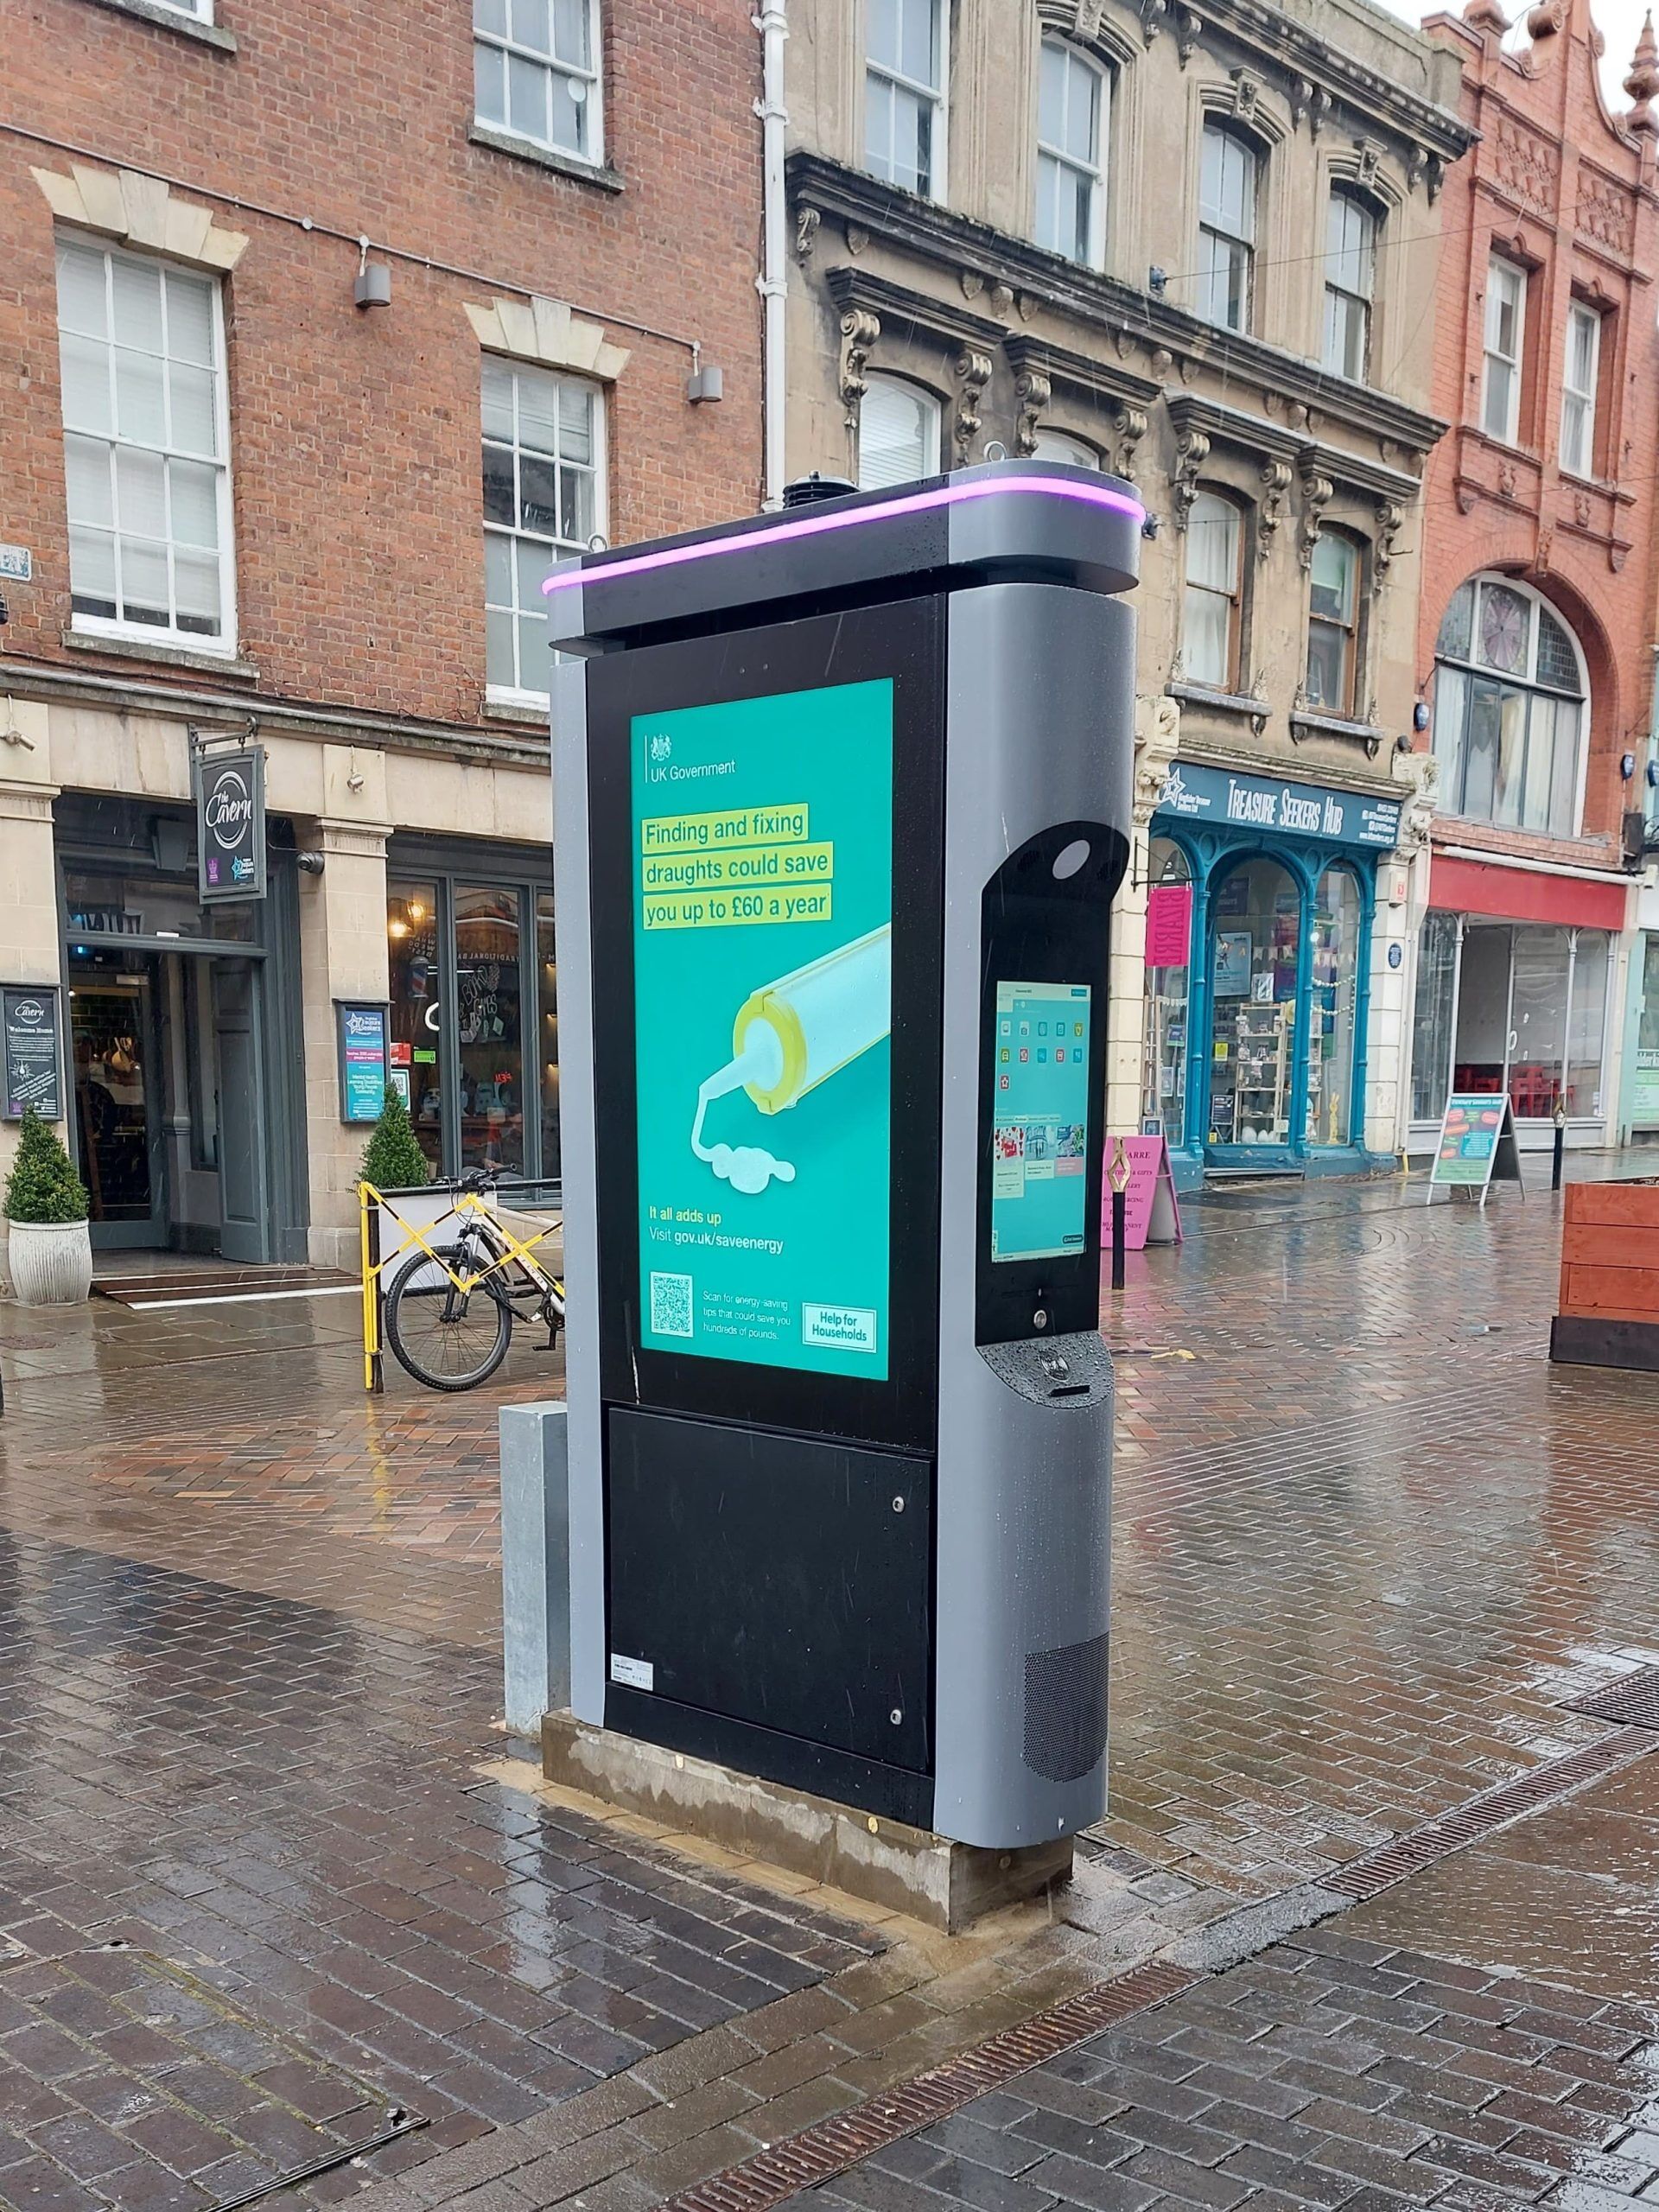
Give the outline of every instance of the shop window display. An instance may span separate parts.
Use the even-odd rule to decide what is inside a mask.
[[[1295,1007],[1302,903],[1294,880],[1281,865],[1264,856],[1242,863],[1218,880],[1212,899],[1211,931],[1211,1014],[1209,1141],[1213,1144],[1285,1144],[1290,1138],[1291,1091],[1295,1058]]]
[[[416,1136],[435,1175],[442,1168],[441,990],[436,889],[431,883],[393,882],[388,884],[388,944],[391,1007],[391,1080],[404,1096]]]
[[[1176,918],[1184,901],[1189,945],[1192,924],[1192,875],[1185,855],[1170,840],[1154,838],[1148,851],[1149,936],[1146,973],[1145,1064],[1142,1100],[1143,1120],[1159,1129],[1173,1147],[1186,1143],[1186,1083],[1191,963],[1152,964],[1160,893]]]
[[[1358,886],[1348,869],[1332,867],[1321,875],[1315,897],[1311,948],[1312,979],[1306,1134],[1309,1144],[1340,1145],[1351,1141],[1358,953],[1362,911]]]
[[[519,892],[513,888],[459,886],[454,893],[457,1036],[459,1049],[461,1155],[462,1168],[489,1167],[522,1174],[525,1164],[521,1009]]]
[[[1425,916],[1420,938],[1413,1027],[1411,1116],[1417,1122],[1440,1119],[1450,1087],[1459,952],[1458,916],[1451,912],[1431,909]]]

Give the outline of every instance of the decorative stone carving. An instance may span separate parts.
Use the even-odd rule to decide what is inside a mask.
[[[1150,358],[1150,364],[1154,376],[1160,381],[1167,377],[1174,363],[1174,356],[1167,348],[1159,347],[1154,350]]]
[[[1498,493],[1505,499],[1514,499],[1516,488],[1516,473],[1513,463],[1506,458],[1501,458],[1497,465],[1497,480]]]
[[[1134,483],[1138,447],[1149,428],[1148,416],[1142,410],[1124,402],[1116,410],[1115,423],[1118,442],[1115,465],[1116,473],[1126,480]]]
[[[1398,535],[1404,523],[1404,511],[1398,504],[1386,498],[1379,498],[1376,505],[1376,530],[1373,543],[1371,574],[1374,592],[1379,591],[1386,582],[1395,556]]]
[[[1427,196],[1431,206],[1437,201],[1444,185],[1446,172],[1446,162],[1441,156],[1431,153],[1427,161]]]
[[[212,211],[174,194],[165,181],[127,169],[99,168],[76,161],[67,175],[36,167],[30,171],[56,219],[181,260],[222,271],[233,271],[248,245],[248,235],[219,227]]]
[[[1553,529],[1547,525],[1539,530],[1533,566],[1535,571],[1541,575],[1548,573],[1553,554]]]
[[[1039,311],[1040,302],[1033,295],[1021,291],[1015,297],[1015,307],[1021,321],[1029,323]]]
[[[1293,471],[1288,461],[1273,456],[1263,462],[1260,472],[1262,491],[1258,506],[1257,524],[1258,558],[1266,559],[1284,516],[1287,499],[1293,482]]]
[[[1626,130],[1640,136],[1659,137],[1659,118],[1654,114],[1653,101],[1659,93],[1659,42],[1656,41],[1650,13],[1645,21],[1634,54],[1630,71],[1624,81],[1624,90],[1635,104],[1623,120]]]
[[[1103,13],[1103,0],[1077,0],[1075,20],[1075,35],[1081,40],[1092,40],[1099,35]]]
[[[1168,0],[1141,0],[1141,29],[1144,43],[1149,47],[1162,27],[1168,10]]]
[[[843,227],[848,251],[855,257],[862,253],[868,246],[869,240],[868,229],[857,222],[849,220]]]
[[[990,380],[993,372],[991,358],[974,347],[964,347],[955,362],[955,372],[958,383],[958,398],[953,426],[953,437],[960,465],[966,466],[972,442],[982,426],[978,407],[985,387]]]
[[[975,270],[964,269],[959,272],[959,280],[964,297],[971,301],[978,296],[983,289],[985,282],[983,275]]]
[[[1166,692],[1154,696],[1139,695],[1135,703],[1135,759],[1131,817],[1136,828],[1144,830],[1161,801],[1179,747],[1181,711],[1179,702]]]
[[[1299,129],[1307,116],[1313,87],[1311,80],[1305,76],[1297,75],[1292,80],[1288,94],[1288,101],[1294,128]]]
[[[1440,766],[1430,751],[1395,753],[1391,766],[1392,779],[1408,787],[1402,810],[1399,840],[1395,850],[1405,858],[1427,848],[1436,808],[1440,782]]]
[[[1426,149],[1419,146],[1414,146],[1408,157],[1406,174],[1408,190],[1414,192],[1423,182],[1426,177],[1428,156]]]
[[[988,296],[988,303],[994,316],[999,320],[1006,320],[1013,308],[1014,298],[1012,288],[1004,283],[997,282],[991,286]]]
[[[822,221],[822,213],[817,207],[804,204],[798,207],[794,247],[795,257],[803,266],[810,264]]]
[[[1312,92],[1308,105],[1309,134],[1316,140],[1319,137],[1331,108],[1331,96],[1325,87],[1316,85]]]
[[[1188,425],[1181,429],[1177,439],[1175,465],[1171,475],[1174,525],[1178,531],[1185,531],[1198,491],[1198,476],[1211,448],[1209,435]]]
[[[1624,565],[1628,556],[1629,547],[1616,541],[1608,545],[1608,561],[1611,570],[1616,574],[1619,573]]]
[[[1238,67],[1230,73],[1233,87],[1233,112],[1241,121],[1250,122],[1255,117],[1263,87],[1261,79],[1245,68]]]
[[[867,367],[869,355],[880,337],[880,318],[867,309],[850,307],[842,314],[840,324],[842,345],[838,391],[844,406],[846,424],[849,430],[856,428],[859,407],[867,388]]]
[[[1628,259],[1633,249],[1635,222],[1635,196],[1627,189],[1581,161],[1579,170],[1577,226],[1579,233],[1618,256]]]
[[[1379,142],[1363,137],[1355,141],[1357,161],[1356,179],[1363,187],[1375,187],[1383,149]]]
[[[1307,467],[1301,474],[1302,512],[1299,533],[1299,563],[1305,571],[1311,569],[1313,550],[1321,533],[1325,510],[1334,494],[1334,486],[1331,480]]]
[[[1589,494],[1581,489],[1573,493],[1573,517],[1575,524],[1581,529],[1587,528],[1591,521],[1592,504]]]
[[[1052,380],[1039,370],[1026,366],[1016,377],[1015,390],[1017,407],[1014,451],[1018,457],[1029,457],[1035,449],[1037,423],[1047,407],[1052,396]]]
[[[1495,173],[1501,187],[1536,213],[1544,213],[1554,207],[1559,177],[1560,150],[1547,138],[1518,118],[1498,109],[1497,112],[1494,137]]]
[[[1204,27],[1202,17],[1192,8],[1178,5],[1175,11],[1175,29],[1178,58],[1182,69],[1185,67],[1201,37]]]

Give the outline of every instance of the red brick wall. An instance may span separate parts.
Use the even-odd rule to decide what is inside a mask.
[[[4,35],[7,117],[104,157],[166,172],[176,193],[252,240],[226,289],[240,652],[261,667],[263,691],[456,722],[477,721],[485,668],[477,340],[463,308],[525,286],[603,321],[607,310],[697,339],[726,374],[721,404],[687,405],[685,350],[609,325],[607,337],[632,352],[609,407],[611,538],[622,541],[753,512],[760,490],[758,41],[745,0],[604,0],[606,156],[624,182],[617,194],[470,143],[474,52],[466,0],[219,0],[218,19],[238,41],[233,56],[86,0],[14,0]],[[0,131],[0,538],[34,549],[36,582],[6,589],[12,613],[0,651],[61,661],[69,608],[51,213],[29,168],[68,171],[72,156]],[[355,248],[214,200],[208,187],[481,273],[478,283],[394,262],[390,309],[354,309]]]
[[[1654,138],[1617,130],[1600,102],[1586,0],[1570,0],[1564,32],[1521,58],[1499,54],[1495,35],[1446,16],[1430,19],[1428,32],[1465,60],[1461,114],[1483,134],[1474,150],[1449,173],[1442,203],[1443,230],[1431,406],[1452,426],[1431,456],[1426,476],[1419,679],[1431,700],[1435,637],[1449,597],[1471,572],[1494,568],[1520,575],[1557,605],[1585,650],[1592,689],[1592,730],[1581,843],[1563,843],[1442,817],[1440,836],[1531,856],[1617,865],[1618,817],[1633,798],[1618,773],[1623,752],[1642,752],[1649,705],[1656,588],[1653,550],[1654,475],[1659,466],[1659,346],[1653,278],[1659,270],[1659,207],[1654,197]],[[1530,265],[1519,454],[1483,438],[1478,430],[1487,259],[1495,248]],[[1568,301],[1578,291],[1603,305],[1604,372],[1598,424],[1599,467],[1618,489],[1586,488],[1558,471],[1557,449]],[[1586,162],[1615,213],[1580,202]]]

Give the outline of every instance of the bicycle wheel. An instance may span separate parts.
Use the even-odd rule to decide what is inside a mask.
[[[418,1382],[438,1391],[458,1392],[480,1384],[498,1369],[510,1347],[512,1311],[486,1282],[465,1294],[435,1269],[425,1251],[417,1250],[397,1270],[386,1295],[384,1317],[386,1339],[399,1363]],[[454,1273],[465,1275],[477,1265],[474,1256],[454,1246],[436,1249],[437,1255]]]

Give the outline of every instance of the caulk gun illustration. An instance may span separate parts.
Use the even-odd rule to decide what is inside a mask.
[[[751,993],[734,1018],[732,1060],[701,1084],[691,1140],[693,1152],[736,1191],[752,1194],[765,1191],[770,1180],[793,1181],[797,1168],[761,1147],[702,1144],[706,1109],[713,1101],[742,1087],[761,1113],[779,1114],[889,1034],[891,1022],[891,925],[885,925]]]

